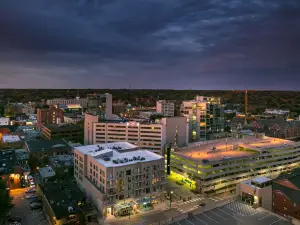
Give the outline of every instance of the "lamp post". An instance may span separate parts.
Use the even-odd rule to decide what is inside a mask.
[[[170,202],[170,206],[169,204],[171,210],[172,206],[172,199],[173,191],[170,191],[169,194]]]

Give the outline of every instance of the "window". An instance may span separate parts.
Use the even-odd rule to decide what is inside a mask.
[[[126,173],[126,175],[131,175],[131,170],[127,170]]]

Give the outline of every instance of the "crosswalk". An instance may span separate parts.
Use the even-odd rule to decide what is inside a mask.
[[[234,201],[234,202],[229,203],[226,207],[231,210],[242,216],[250,216],[255,214],[261,211],[262,210],[258,208],[256,209],[242,202],[238,201]]]
[[[218,197],[209,197],[211,198],[207,198],[215,202],[221,201],[225,199]]]
[[[177,203],[178,207],[180,205],[183,205],[191,203],[202,200],[206,199],[202,197],[199,198],[191,199],[192,200]]]

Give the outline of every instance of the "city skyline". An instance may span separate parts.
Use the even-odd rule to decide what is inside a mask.
[[[278,0],[251,0],[246,2],[230,0],[226,1],[213,0],[206,3],[189,0],[175,0],[169,1],[147,0],[109,1],[105,0],[53,2],[49,0],[31,0],[24,2],[13,0],[5,0],[0,10],[0,25],[1,29],[0,44],[0,88],[129,88],[140,89],[144,88],[163,89],[255,89],[298,90],[300,54],[300,30],[298,25],[300,21],[300,2],[295,0],[282,1]]]

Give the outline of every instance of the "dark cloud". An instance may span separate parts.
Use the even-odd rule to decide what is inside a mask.
[[[44,0],[5,0],[0,3],[0,80],[0,88],[13,87],[51,87],[68,88],[75,87],[89,88],[125,88],[129,83],[135,88],[220,89],[236,89],[240,88],[265,89],[298,89],[297,83],[300,79],[300,2],[296,0],[251,0],[247,1],[229,0],[211,0],[207,1],[191,0],[69,0],[62,1]]]

